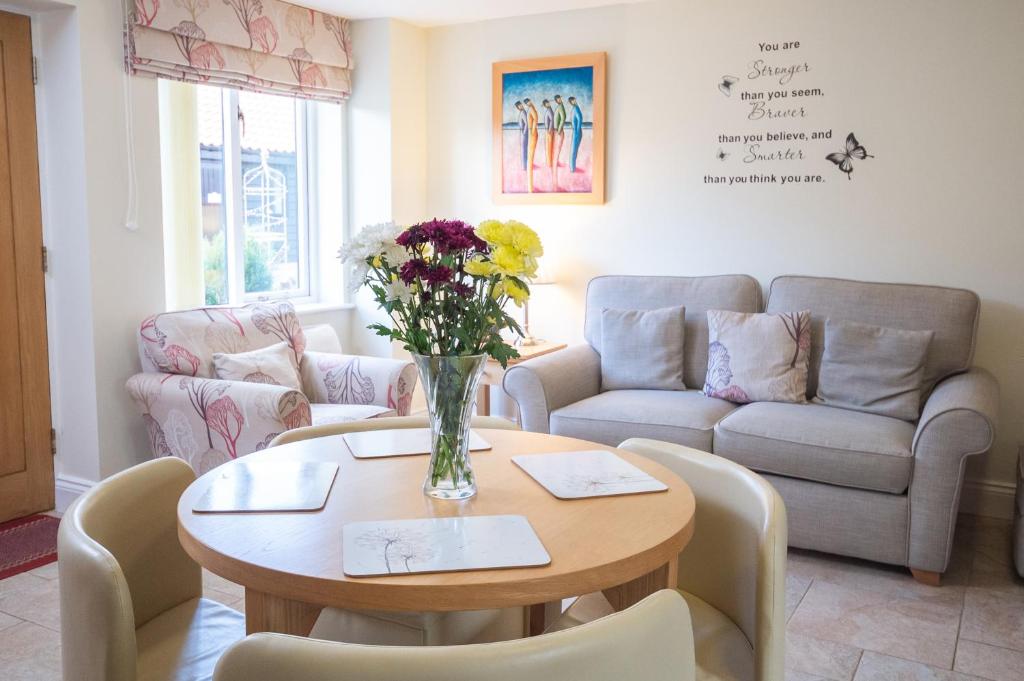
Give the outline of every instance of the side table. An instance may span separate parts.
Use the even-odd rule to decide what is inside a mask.
[[[490,416],[490,386],[501,386],[506,369],[493,359],[489,359],[481,380],[476,404],[478,416]],[[564,343],[542,341],[535,345],[517,347],[521,357],[508,361],[508,366],[510,367],[525,361],[561,350],[568,346]]]

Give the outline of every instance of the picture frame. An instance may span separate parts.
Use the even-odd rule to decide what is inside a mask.
[[[493,202],[501,204],[603,204],[605,196],[605,140],[606,52],[495,62],[492,67]]]

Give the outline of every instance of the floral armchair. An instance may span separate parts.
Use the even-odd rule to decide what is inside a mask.
[[[154,315],[141,322],[138,341],[142,372],[129,379],[126,388],[142,412],[154,456],[176,456],[190,463],[199,474],[222,463],[264,448],[278,433],[298,427],[367,418],[408,414],[417,378],[414,364],[402,360],[344,355],[334,330],[326,325],[302,329],[291,303],[262,303],[241,307],[213,307]],[[302,392],[276,383],[264,373],[252,373],[243,381],[219,379],[214,369],[213,353],[242,353],[284,342],[294,354],[301,379]]]

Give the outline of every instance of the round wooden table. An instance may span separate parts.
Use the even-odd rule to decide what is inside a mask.
[[[602,590],[616,609],[628,607],[653,592],[676,584],[677,556],[692,537],[695,503],[687,483],[660,464],[627,451],[570,438],[517,431],[479,430],[494,449],[471,454],[479,491],[474,498],[461,502],[434,500],[421,494],[427,456],[355,459],[340,435],[291,443],[249,455],[248,462],[260,459],[337,462],[341,467],[323,511],[275,513],[193,513],[192,508],[222,468],[206,473],[187,488],[178,504],[179,538],[186,551],[205,568],[244,587],[247,630],[307,635],[323,607],[401,611],[447,611],[530,606],[529,632],[538,634],[563,598]],[[454,516],[516,514],[526,516],[550,555],[552,563],[543,567],[355,578],[342,573],[342,526],[349,522]],[[587,450],[609,449],[666,484],[668,492],[559,501],[511,461],[514,455]]]

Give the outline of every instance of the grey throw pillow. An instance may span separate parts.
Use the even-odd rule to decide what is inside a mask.
[[[685,308],[681,306],[649,310],[602,309],[601,361],[602,390],[635,389],[684,390],[683,371],[684,326]]]
[[[925,360],[934,332],[904,330],[828,319],[825,328],[825,342],[816,397],[814,401],[826,405],[913,421],[919,418]]]

